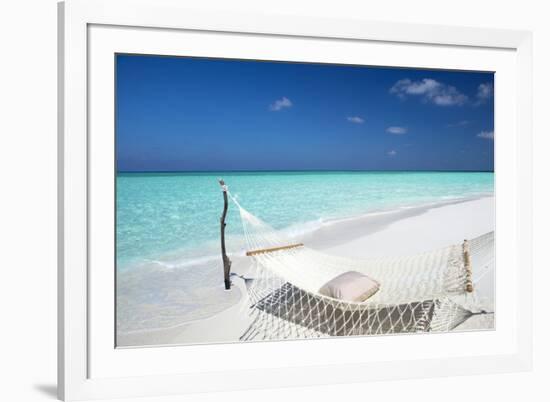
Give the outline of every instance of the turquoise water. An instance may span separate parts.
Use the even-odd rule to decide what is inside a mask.
[[[245,208],[276,228],[298,233],[312,230],[331,220],[364,214],[368,212],[485,195],[493,193],[494,174],[485,172],[224,172],[202,173],[118,173],[117,178],[117,268],[124,271],[139,263],[160,262],[169,266],[187,265],[219,257],[219,219],[223,205],[223,199],[217,179],[222,176],[233,193]],[[236,207],[231,203],[227,220],[228,246],[229,252],[237,252],[242,248],[241,227]]]

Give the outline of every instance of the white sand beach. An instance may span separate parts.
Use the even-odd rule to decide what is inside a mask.
[[[441,204],[409,208],[371,214],[356,218],[329,223],[300,239],[309,247],[331,254],[357,258],[365,258],[410,255],[428,251],[453,244],[459,244],[465,239],[471,239],[494,230],[494,197],[490,196],[476,199],[446,202]],[[230,291],[210,292],[209,304],[221,303],[227,308],[210,316],[207,311],[196,319],[162,329],[133,331],[117,334],[117,347],[151,346],[202,343],[236,342],[249,325],[247,313],[246,290],[242,276],[248,276],[249,260],[245,257],[232,257],[233,287]],[[483,311],[494,313],[494,272],[479,272],[474,265],[473,274],[476,295],[482,304]],[[473,315],[454,330],[492,329],[494,325],[494,314]],[[219,287],[223,290],[222,269],[220,262]]]

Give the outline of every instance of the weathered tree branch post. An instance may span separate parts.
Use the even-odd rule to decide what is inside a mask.
[[[223,179],[219,179],[219,183],[222,189],[224,201],[223,213],[220,219],[221,241],[221,248],[222,256],[224,271],[224,277],[225,289],[229,290],[231,286],[230,276],[231,262],[226,253],[225,238],[225,228],[226,224],[225,221],[228,209],[228,198],[227,191],[228,189]]]

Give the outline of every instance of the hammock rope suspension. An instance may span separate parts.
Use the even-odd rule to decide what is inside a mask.
[[[475,304],[474,283],[472,277],[472,266],[489,268],[494,264],[493,255],[494,233],[490,232],[477,238],[429,252],[415,255],[365,260],[329,255],[292,241],[243,208],[235,198],[228,192],[231,199],[238,207],[249,252],[247,256],[252,259],[252,280],[247,282],[247,287],[252,324],[242,336],[242,340],[302,338],[336,336],[363,335],[451,330],[474,314],[470,309]],[[348,271],[355,271],[367,275],[380,283],[380,290],[364,302],[353,302],[331,298],[320,293],[319,289],[330,280]]]

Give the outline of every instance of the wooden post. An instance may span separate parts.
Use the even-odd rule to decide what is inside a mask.
[[[219,183],[222,189],[224,202],[223,212],[220,219],[221,241],[221,249],[222,257],[224,272],[224,279],[225,289],[229,290],[231,286],[230,276],[231,262],[226,253],[225,238],[225,228],[226,224],[225,221],[227,213],[228,207],[228,202],[227,187],[223,179],[219,179]]]
[[[466,291],[470,293],[473,292],[472,269],[471,265],[470,250],[469,244],[468,240],[464,240],[463,245],[463,255],[467,278],[466,281]]]

